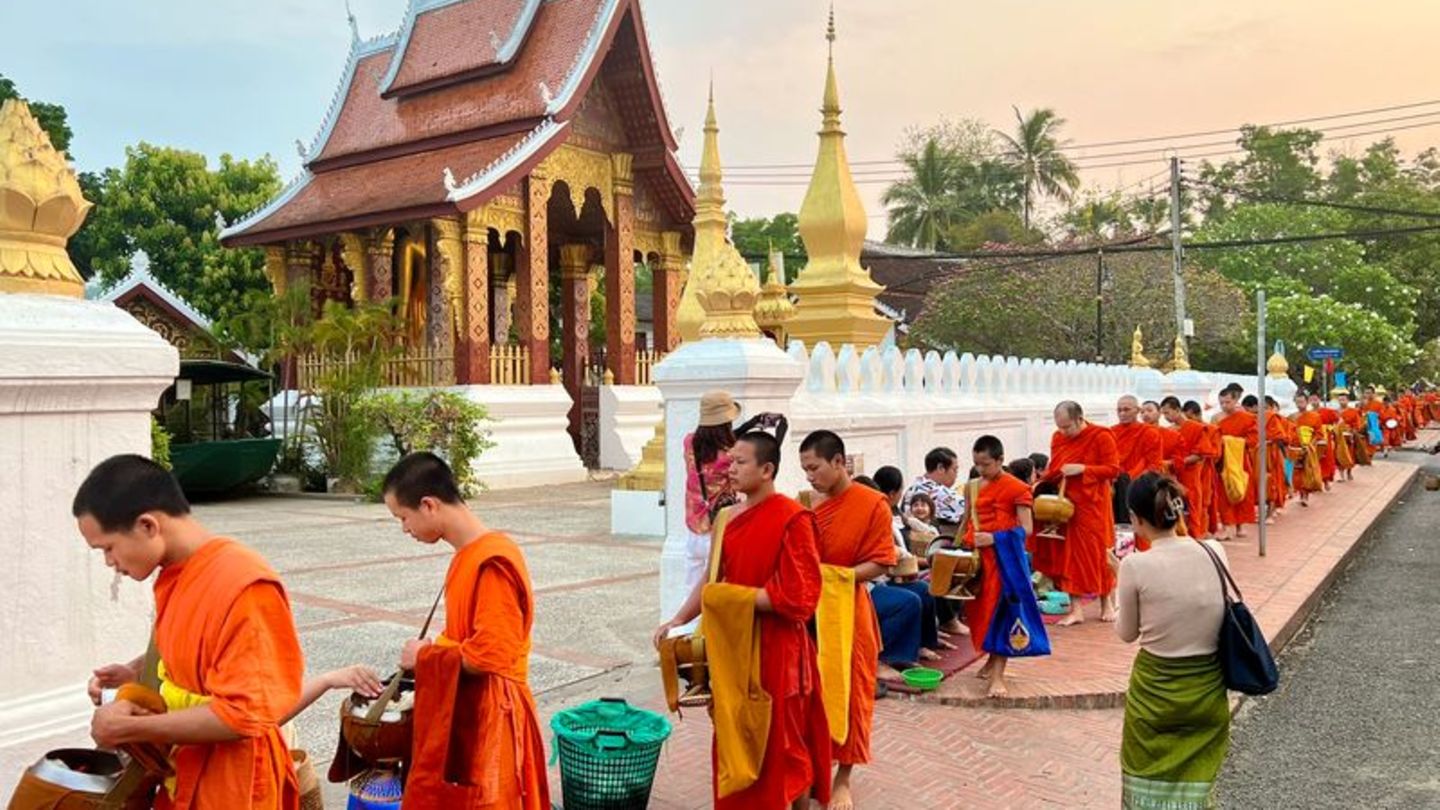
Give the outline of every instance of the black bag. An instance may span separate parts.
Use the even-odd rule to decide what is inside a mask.
[[[1128,474],[1121,472],[1112,483],[1112,507],[1113,519],[1116,524],[1131,524],[1128,502],[1128,491],[1132,482]]]
[[[1201,541],[1200,546],[1210,557],[1220,579],[1225,605],[1225,611],[1218,642],[1218,653],[1224,684],[1229,689],[1249,695],[1265,695],[1275,690],[1279,683],[1279,673],[1270,648],[1259,626],[1243,601],[1239,588],[1221,560],[1205,543]],[[1233,600],[1230,592],[1234,590]]]

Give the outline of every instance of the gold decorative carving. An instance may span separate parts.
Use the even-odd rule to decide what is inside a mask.
[[[503,195],[493,199],[485,205],[467,215],[467,221],[472,228],[477,223],[497,231],[503,244],[507,233],[515,232],[523,241],[526,233],[526,222],[524,201],[519,198],[508,195]]]
[[[393,295],[393,266],[394,232],[391,228],[372,229],[367,235],[366,244],[367,274],[369,278],[368,287],[374,302],[388,301]]]
[[[265,246],[265,255],[264,272],[271,283],[273,291],[278,295],[284,295],[288,289],[287,280],[287,268],[286,247],[278,245]]]
[[[581,216],[585,201],[586,189],[593,188],[599,192],[602,210],[609,222],[612,216],[613,180],[613,168],[609,155],[599,152],[566,144],[560,147],[541,163],[540,169],[550,182],[547,188],[553,188],[554,183],[564,181],[568,187],[577,218]],[[536,174],[532,172],[532,184]]]
[[[84,198],[74,171],[37,122],[24,101],[13,99],[0,103],[0,292],[43,293],[83,298],[84,283],[65,250],[68,239],[79,229],[92,205]]]
[[[342,261],[351,275],[351,300],[356,303],[370,300],[368,272],[364,242],[360,235],[352,232],[344,232],[339,235]]]

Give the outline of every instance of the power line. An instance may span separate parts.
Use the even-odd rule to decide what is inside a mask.
[[[1176,134],[1067,145],[1066,151],[1081,151],[1097,148],[1185,140],[1196,138],[1239,133],[1242,127],[1227,128]],[[1440,99],[1427,101],[1373,108],[1352,112],[1292,119],[1254,125],[1266,127],[1280,127],[1440,105]],[[1202,143],[1180,144],[1096,155],[1076,155],[1071,160],[1094,160],[1139,154],[1151,154],[1173,150],[1195,149],[1230,144],[1234,141],[1215,141]],[[1326,132],[1367,127],[1381,124],[1420,119],[1440,115],[1440,109],[1427,112],[1341,124],[1321,128],[1317,131]],[[773,170],[813,168],[812,163],[761,163],[757,164],[734,164],[727,166],[727,172],[740,172],[755,171],[761,174],[769,174]],[[851,166],[898,166],[904,164],[900,159],[850,160]],[[992,152],[981,155],[985,157],[999,157],[1005,152]]]
[[[1231,194],[1255,202],[1326,208],[1339,210],[1414,218],[1440,220],[1440,212],[1415,209],[1400,209],[1330,201],[1280,197],[1254,193],[1237,188],[1224,186],[1213,182],[1195,181],[1218,192]]]

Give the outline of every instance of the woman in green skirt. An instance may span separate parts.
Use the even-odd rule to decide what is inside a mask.
[[[1139,810],[1199,810],[1214,807],[1214,784],[1228,748],[1230,711],[1216,650],[1224,609],[1223,594],[1209,556],[1195,539],[1176,534],[1183,527],[1184,489],[1171,477],[1149,472],[1130,484],[1127,501],[1136,534],[1150,541],[1150,550],[1110,562],[1119,568],[1117,633],[1123,641],[1140,643],[1127,692],[1121,756],[1124,808]],[[1211,541],[1211,547],[1224,561],[1224,549]]]

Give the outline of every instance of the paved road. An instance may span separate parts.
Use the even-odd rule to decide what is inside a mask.
[[[1418,479],[1374,530],[1375,534],[1343,577],[1333,587],[1309,628],[1292,644],[1282,659],[1282,687],[1274,695],[1244,704],[1233,727],[1232,750],[1220,780],[1221,804],[1227,808],[1440,808],[1440,636],[1434,629],[1440,614],[1440,492],[1426,492]],[[1407,453],[1398,456],[1440,471],[1429,463],[1433,457]]]

